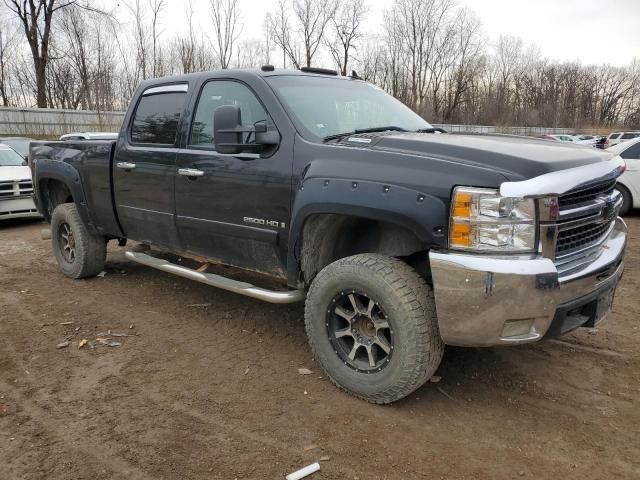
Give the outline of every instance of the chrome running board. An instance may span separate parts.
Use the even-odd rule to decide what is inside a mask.
[[[124,255],[129,259],[141,264],[169,273],[232,292],[271,303],[280,304],[294,303],[304,300],[306,294],[303,290],[274,291],[260,288],[248,283],[234,280],[214,274],[208,273],[202,273],[195,270],[174,264],[166,260],[154,257],[143,253],[128,251]]]

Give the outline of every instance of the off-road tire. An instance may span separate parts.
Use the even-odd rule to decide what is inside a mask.
[[[63,274],[69,278],[77,279],[95,276],[103,270],[106,258],[106,241],[105,237],[89,233],[76,208],[74,202],[57,205],[53,212],[51,222],[51,238],[54,255]],[[75,250],[74,258],[71,262],[65,250],[65,240],[61,235],[61,230],[65,229],[65,224],[72,231]]]
[[[372,403],[387,404],[406,397],[425,383],[435,372],[441,362],[444,346],[439,332],[432,289],[411,267],[397,259],[376,254],[360,254],[338,260],[321,270],[311,284],[305,304],[305,321],[306,331],[314,357],[332,382],[340,388],[354,396]],[[393,333],[393,353],[386,366],[379,371],[363,373],[351,367],[340,357],[330,336],[328,316],[331,304],[336,295],[351,291],[363,292],[376,301],[384,312]]]
[[[629,213],[633,206],[633,202],[631,194],[627,188],[623,185],[618,184],[615,188],[621,193],[623,200],[622,206],[619,211],[619,216],[623,216]]]

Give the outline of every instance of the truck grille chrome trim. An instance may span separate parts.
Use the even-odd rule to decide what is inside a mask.
[[[28,179],[18,180],[4,181],[0,182],[0,200],[13,200],[19,198],[33,196],[33,185],[32,180]]]
[[[615,182],[609,179],[588,185],[571,191],[557,197],[557,204],[556,221],[541,225],[541,237],[542,253],[553,260],[561,278],[577,273],[588,266],[597,259],[601,252],[602,247],[613,231],[619,210],[622,204],[622,197],[615,187]]]

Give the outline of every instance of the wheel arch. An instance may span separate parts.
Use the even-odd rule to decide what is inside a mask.
[[[626,179],[623,175],[617,179],[617,184],[625,189],[629,194],[631,198],[633,208],[637,208],[640,207],[640,193],[634,185]]]
[[[40,212],[45,218],[50,223],[53,210],[59,205],[65,203],[75,203],[81,219],[92,233],[97,233],[86,202],[85,194],[79,173],[74,167],[66,163],[47,159],[39,159],[37,164],[35,177],[37,181],[35,185],[35,198]]]
[[[307,285],[322,268],[335,260],[359,253],[377,253],[394,257],[406,257],[426,251],[433,246],[444,246],[446,235],[446,205],[439,199],[409,188],[387,185],[375,182],[357,182],[342,180],[313,179],[305,181],[296,198],[293,211],[289,242],[288,273],[290,284]]]

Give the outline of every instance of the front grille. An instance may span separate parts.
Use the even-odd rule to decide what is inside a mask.
[[[572,251],[576,251],[597,243],[607,234],[611,226],[611,222],[605,222],[603,223],[589,223],[572,228],[567,229],[559,232],[556,244],[556,252],[557,256],[566,254]]]
[[[612,230],[621,204],[621,195],[614,189],[616,181],[608,181],[566,193],[558,198],[560,220],[556,223],[557,233],[555,245],[555,262],[560,275],[569,275],[584,268],[598,256],[602,245]]]
[[[31,196],[33,195],[33,184],[31,180],[25,179],[26,180],[10,181],[6,181],[0,182],[0,199],[14,199],[12,198]]]
[[[14,196],[14,183],[15,182],[12,181],[8,182],[0,182],[0,198],[6,197],[10,197]]]
[[[616,183],[615,179],[611,181],[575,191],[573,191],[559,197],[558,202],[561,210],[580,206],[594,202],[598,197],[607,196],[613,192]]]

